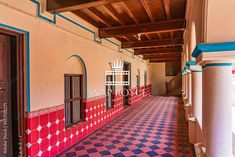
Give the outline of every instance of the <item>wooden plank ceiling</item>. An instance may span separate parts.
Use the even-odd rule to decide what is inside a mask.
[[[185,16],[186,0],[47,0],[47,11],[53,13],[57,13],[70,11],[80,17],[99,28],[99,38],[115,38],[122,42],[121,47],[124,48],[132,48],[134,51],[134,55],[142,55],[144,60],[149,60],[150,63],[181,61],[181,56],[183,41],[183,34],[185,27]]]

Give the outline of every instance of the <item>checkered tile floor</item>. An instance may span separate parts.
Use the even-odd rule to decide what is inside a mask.
[[[121,157],[151,157],[155,156],[160,157],[191,157],[192,153],[191,146],[188,141],[187,134],[187,127],[184,119],[183,106],[178,104],[178,98],[174,97],[158,97],[150,96],[141,103],[131,108],[99,130],[95,132],[82,141],[81,141],[58,156],[75,157],[90,157],[108,156]]]

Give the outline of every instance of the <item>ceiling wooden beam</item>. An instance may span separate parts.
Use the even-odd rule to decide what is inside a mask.
[[[111,27],[111,25],[108,20],[109,19],[105,19],[107,18],[103,16],[99,11],[94,8],[89,8],[91,9],[86,9],[88,13],[89,12],[90,13],[92,18],[97,19],[106,26],[109,27]]]
[[[158,60],[149,60],[149,63],[156,63],[169,62],[177,62],[182,61],[180,59],[176,59],[172,58],[174,59],[170,59]]]
[[[181,45],[183,44],[183,40],[180,38],[176,38],[178,39],[168,39],[156,40],[146,41],[142,41],[130,42],[132,41],[126,42],[122,42],[121,44],[121,48],[142,48],[151,47],[168,46],[172,46]]]
[[[109,5],[104,5],[104,8],[109,15],[117,22],[121,25],[125,25],[126,24],[122,21],[120,16],[117,12],[112,6],[108,4]]]
[[[163,0],[165,11],[167,19],[168,20],[172,19],[171,18],[170,7],[170,0]],[[170,32],[170,35],[172,39],[173,37],[173,32]]]
[[[149,7],[149,5],[147,1],[145,0],[141,0],[141,2],[149,18],[151,22],[154,22],[154,18]]]
[[[47,0],[47,11],[51,13],[57,13],[71,11],[83,9],[88,8],[94,7],[102,5],[109,4],[117,2],[120,2],[124,0]]]
[[[135,16],[134,15],[130,10],[125,3],[126,2],[122,2],[120,3],[122,7],[125,11],[136,24],[138,24],[139,23]]]
[[[170,53],[168,54],[175,53],[181,53],[182,51],[182,47],[175,47],[171,48],[157,49],[139,49],[134,51],[134,55],[142,55],[155,54],[159,54]]]
[[[176,30],[184,30],[185,26],[185,21],[184,19],[180,19],[178,20],[170,20],[159,22],[144,24],[140,24],[124,26],[120,26],[107,28],[100,28],[99,31],[99,37],[101,38],[105,38],[116,37],[126,35],[135,35],[139,33],[147,33],[162,32],[166,32]]]
[[[163,59],[176,58],[180,59],[181,57],[181,55],[177,55],[179,54],[175,55],[146,55],[148,56],[144,55],[143,58],[144,60],[153,59]]]

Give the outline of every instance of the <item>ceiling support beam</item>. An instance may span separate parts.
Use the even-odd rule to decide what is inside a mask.
[[[168,54],[181,53],[182,51],[182,47],[175,47],[173,48],[156,49],[139,49],[134,51],[134,55],[144,55],[159,54]]]
[[[183,19],[179,19],[177,20],[170,20],[159,22],[150,23],[146,24],[138,24],[125,26],[121,26],[106,28],[100,28],[99,31],[99,37],[102,38],[107,38],[123,36],[128,35],[136,35],[140,33],[146,33],[165,32],[173,31],[184,30],[185,26],[185,20]]]
[[[174,59],[169,59],[155,60],[149,60],[149,63],[157,63],[170,62],[177,62],[182,61],[180,59],[176,59],[172,58]]]
[[[57,13],[71,11],[83,9],[88,8],[94,7],[102,5],[109,4],[117,2],[120,2],[124,0],[47,0],[47,11],[51,13]]]
[[[183,40],[180,38],[176,38],[178,39],[168,39],[158,40],[144,41],[128,42],[122,42],[121,47],[121,48],[125,49],[123,48],[140,48],[153,47],[168,46],[172,46],[181,45],[183,44]]]
[[[152,59],[150,60],[155,59],[163,59],[176,58],[180,59],[181,57],[181,55],[156,55],[158,56],[154,55],[150,55],[146,56],[143,56],[144,61],[145,60],[147,60]]]

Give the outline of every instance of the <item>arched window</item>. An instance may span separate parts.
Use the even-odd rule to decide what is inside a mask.
[[[73,55],[67,59],[65,66],[64,83],[65,99],[64,104],[65,102],[65,126],[68,127],[74,124],[82,121],[84,117],[82,116],[82,112],[83,98],[87,96],[86,93],[86,89],[87,83],[86,79],[87,75],[86,68],[84,62],[79,56],[75,55]]]

